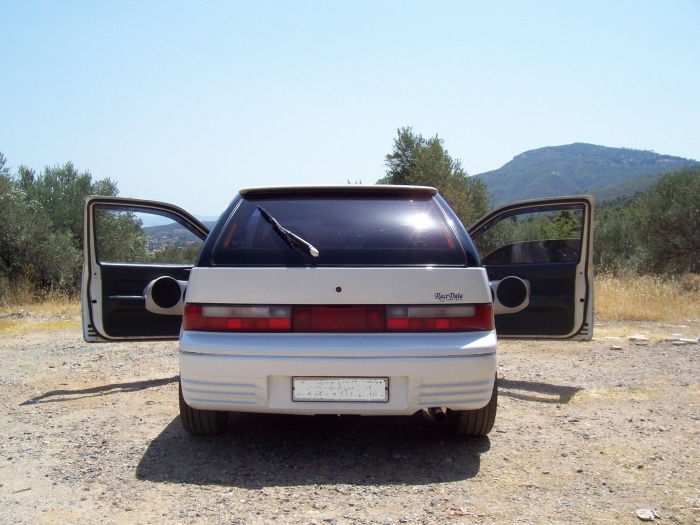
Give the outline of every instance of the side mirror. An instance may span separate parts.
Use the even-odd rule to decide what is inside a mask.
[[[495,315],[502,314],[510,314],[519,312],[526,308],[529,304],[530,286],[530,282],[515,276],[509,276],[497,281],[490,281],[493,299],[493,309]]]
[[[187,285],[187,281],[180,281],[168,276],[164,276],[151,281],[144,290],[145,302],[145,306],[147,310],[153,313],[167,315],[184,315],[184,296]]]

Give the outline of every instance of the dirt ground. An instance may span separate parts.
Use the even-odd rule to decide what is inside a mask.
[[[12,335],[0,335],[0,523],[200,523],[213,524],[304,523],[308,524],[491,523],[641,523],[637,509],[655,509],[661,523],[700,523],[700,345],[664,341],[672,337],[699,338],[700,320],[685,321],[683,325],[597,323],[593,343],[501,342],[499,349],[500,396],[495,429],[487,438],[464,440],[452,436],[446,428],[424,418],[301,417],[250,415],[231,415],[227,435],[215,438],[192,438],[182,430],[177,409],[177,348],[175,343],[84,344],[76,322],[30,318]],[[630,341],[627,336],[644,334],[649,340]]]

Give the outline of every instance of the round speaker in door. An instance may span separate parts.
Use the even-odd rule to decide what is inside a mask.
[[[514,276],[510,276],[501,280],[497,288],[496,293],[497,298],[500,303],[507,308],[515,308],[523,304],[523,303],[527,298],[528,293],[526,283],[521,279]]]
[[[151,291],[151,297],[156,305],[161,308],[171,308],[178,304],[182,296],[182,291],[178,282],[173,277],[161,277],[154,282]]]

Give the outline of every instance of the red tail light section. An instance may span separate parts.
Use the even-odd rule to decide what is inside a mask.
[[[232,332],[288,332],[311,333],[455,332],[489,331],[494,329],[492,304],[435,306],[300,306],[241,306],[186,304],[183,324],[183,329],[195,331]]]
[[[492,304],[481,304],[479,305],[422,306],[396,306],[386,307],[386,331],[391,332],[461,332],[493,330],[494,326]]]
[[[233,306],[186,304],[183,325],[184,330],[223,332],[291,332],[291,307],[269,306]]]
[[[385,307],[381,306],[293,306],[293,332],[332,333],[336,332],[355,333],[383,332],[385,323]]]

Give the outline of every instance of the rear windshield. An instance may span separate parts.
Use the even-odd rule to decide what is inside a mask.
[[[307,197],[295,195],[291,196],[248,196],[241,201],[221,233],[212,254],[212,265],[233,266],[366,266],[465,265],[464,253],[438,205],[432,198],[394,198],[385,196],[349,195],[341,197]],[[321,253],[317,259],[299,249],[290,247],[261,215],[258,206],[262,207],[282,226],[314,246]]]

